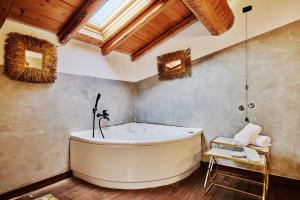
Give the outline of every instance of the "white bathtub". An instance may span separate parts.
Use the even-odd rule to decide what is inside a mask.
[[[110,127],[104,130],[105,139],[99,134],[99,130],[96,131],[95,138],[92,138],[92,130],[71,133],[70,146],[70,165],[74,176],[97,185],[110,188],[127,189],[137,189],[161,186],[173,183],[183,179],[195,171],[200,166],[201,144],[201,138],[202,130],[200,129],[168,126],[138,123],[131,123]]]

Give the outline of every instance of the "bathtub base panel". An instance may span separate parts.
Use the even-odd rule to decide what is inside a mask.
[[[85,181],[102,187],[114,189],[141,189],[157,187],[172,184],[184,179],[190,175],[198,169],[200,165],[200,163],[199,163],[195,165],[195,166],[188,170],[178,175],[169,178],[151,181],[135,182],[119,182],[104,180],[88,176],[79,172],[73,171],[73,176],[74,176]]]

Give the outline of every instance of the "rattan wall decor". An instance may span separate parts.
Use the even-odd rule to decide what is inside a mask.
[[[191,64],[191,52],[190,47],[189,49],[177,51],[175,52],[165,54],[157,57],[158,73],[159,80],[171,80],[179,78],[189,77],[192,75]]]
[[[53,83],[56,78],[56,74],[57,54],[55,45],[45,40],[40,39],[30,36],[17,33],[9,33],[5,42],[5,73],[11,78],[16,80],[29,82],[40,83]],[[41,68],[30,67],[26,59],[26,50],[41,55]]]

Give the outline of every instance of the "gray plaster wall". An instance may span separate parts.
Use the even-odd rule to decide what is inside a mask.
[[[20,82],[8,79],[3,73],[3,66],[1,66],[0,85],[0,176],[0,193],[6,192],[19,187],[33,183],[69,170],[69,132],[74,131],[87,130],[92,128],[92,110],[97,92],[103,93],[99,105],[99,109],[108,109],[111,116],[111,125],[130,122],[134,121],[134,101],[136,88],[134,83],[109,80],[80,76],[64,74],[59,73],[58,78],[54,84],[36,84]]]
[[[199,127],[204,129],[204,136],[206,143],[217,136],[226,136],[231,137],[245,125],[244,119],[245,113],[238,110],[238,105],[245,105],[245,44],[242,43],[193,62],[193,74],[191,78],[159,82],[157,76],[151,77],[137,83],[136,116],[138,122],[159,123],[192,127]],[[296,179],[300,179],[300,55],[300,20],[250,40],[249,45],[249,102],[254,102],[257,106],[248,112],[251,121],[262,126],[264,135],[272,136],[271,167],[271,173]]]
[[[97,91],[103,94],[99,105],[100,109],[108,109],[111,116],[110,125],[131,122],[135,119],[140,122],[154,123],[203,128],[205,143],[219,135],[231,137],[245,125],[244,119],[245,113],[238,110],[238,105],[245,105],[245,95],[244,91],[245,77],[245,44],[240,44],[193,62],[193,74],[191,78],[159,82],[157,76],[150,77],[137,83],[132,83],[58,73],[58,80],[53,84],[34,84],[15,81],[8,78],[3,74],[3,66],[0,66],[0,186],[0,194],[61,173],[69,170],[69,132],[91,129],[92,110]],[[249,43],[249,101],[256,104],[255,109],[249,111],[250,120],[262,126],[265,134],[271,136],[273,140],[271,166],[273,174],[300,179],[300,132],[300,21],[299,21],[253,39]]]

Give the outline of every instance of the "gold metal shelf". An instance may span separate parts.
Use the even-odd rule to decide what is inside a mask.
[[[238,145],[234,142],[233,138],[224,137],[218,136],[220,137],[217,137],[210,142],[211,148],[212,146],[212,144],[223,145],[223,146],[234,147],[242,147]],[[261,147],[253,145],[249,144],[251,145],[248,145],[248,147],[256,150],[259,152],[265,153],[269,153],[270,149],[270,147]]]
[[[205,194],[207,194],[212,186],[222,187],[223,188],[238,192],[258,198],[264,200],[266,199],[266,197],[269,185],[269,161],[270,147],[260,147],[251,145],[247,146],[256,150],[260,153],[260,161],[252,161],[245,158],[236,158],[232,157],[232,153],[236,151],[234,150],[223,148],[217,148],[212,146],[216,145],[226,147],[230,147],[243,148],[234,143],[233,138],[222,137],[218,137],[210,142],[211,149],[205,153],[205,156],[209,157],[209,164],[204,184]],[[263,181],[261,182],[254,181],[250,179],[244,178],[233,173],[227,173],[221,170],[219,170],[217,161],[216,159],[230,160],[231,161],[245,164],[250,166],[248,167],[254,167],[252,166],[258,167],[259,170],[257,171],[263,175]],[[253,184],[257,184],[262,186],[262,196],[255,194],[251,193],[214,182],[215,178],[220,175],[242,180]],[[216,165],[214,173],[213,170]]]

